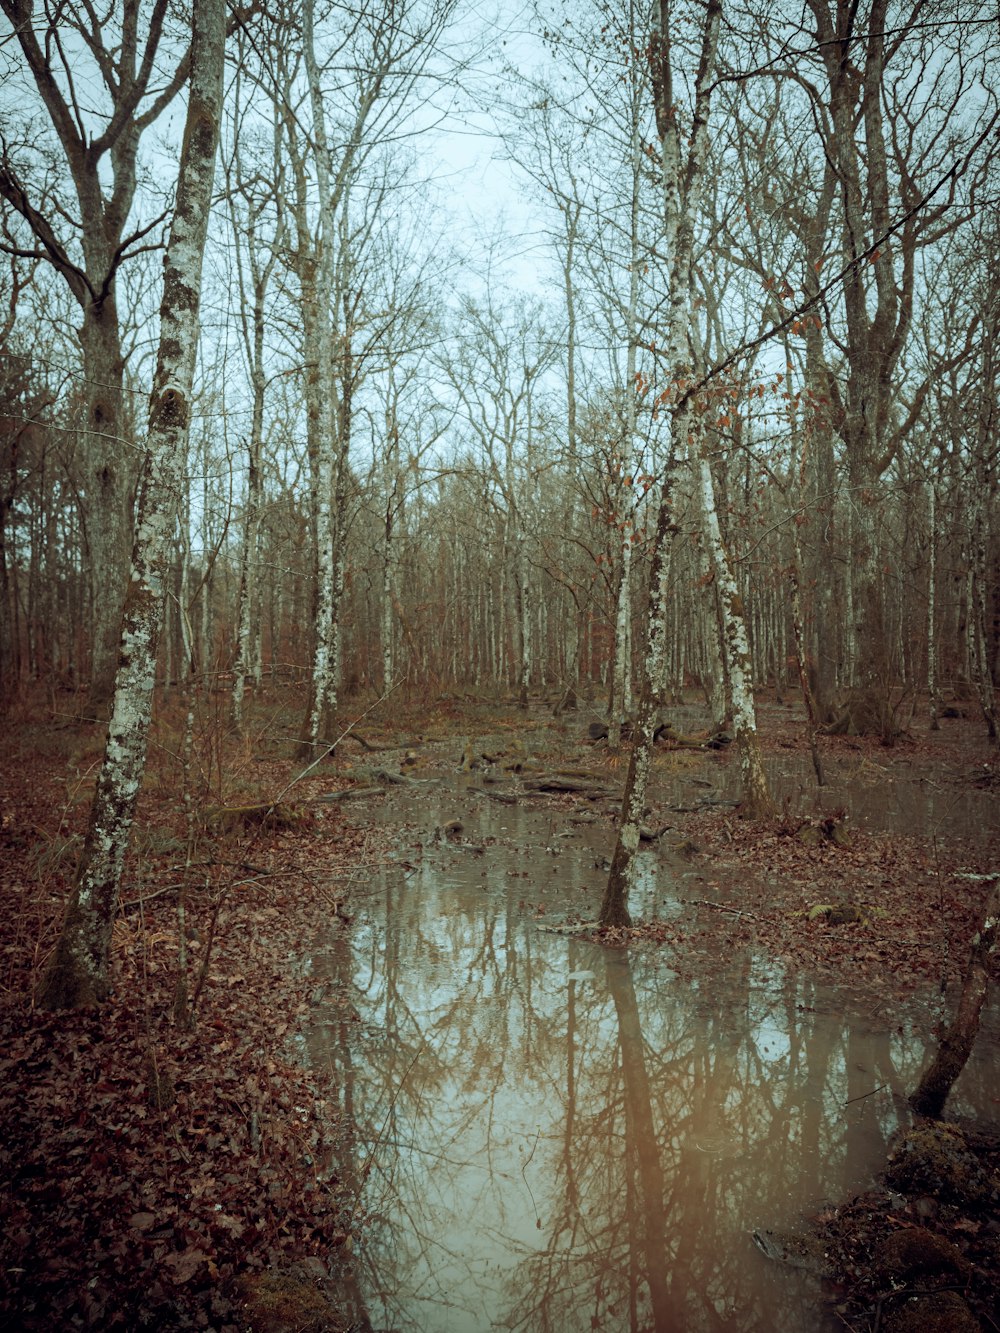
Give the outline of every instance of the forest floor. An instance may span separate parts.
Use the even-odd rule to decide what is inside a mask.
[[[313,1330],[350,1328],[356,1316],[347,1287],[358,1206],[355,1184],[336,1175],[337,1091],[301,1058],[301,1029],[317,1004],[356,1022],[350,996],[333,994],[305,965],[315,940],[334,918],[349,932],[352,891],[392,852],[393,828],[363,824],[345,793],[397,774],[453,783],[457,769],[488,763],[519,778],[569,772],[578,790],[531,794],[553,811],[593,808],[593,790],[620,792],[627,760],[586,735],[589,716],[455,699],[382,705],[357,723],[370,752],[351,739],[305,777],[291,756],[300,699],[268,694],[259,699],[245,740],[226,735],[224,695],[203,699],[186,780],[179,703],[161,704],[113,941],[111,998],[98,1012],[52,1015],[33,1008],[32,991],[56,937],[79,849],[101,752],[102,733],[64,713],[27,708],[8,721],[0,764],[0,1320],[10,1329]],[[1000,768],[971,707],[932,733],[919,718],[891,749],[854,738],[821,738],[822,762],[877,812],[894,784],[935,789],[942,808],[980,791],[991,816],[871,831],[819,806],[763,824],[746,821],[732,804],[677,800],[675,778],[704,752],[668,743],[657,750],[648,822],[677,852],[705,866],[701,901],[684,914],[601,935],[608,946],[663,950],[681,977],[713,966],[721,915],[734,942],[751,931],[757,947],[870,1005],[880,1015],[955,987],[1000,854]],[[1000,1289],[996,1151],[988,1137],[984,1169],[992,1183],[974,1207],[954,1203],[890,1218],[886,1191],[826,1216],[830,1252],[838,1252],[850,1328],[885,1328],[877,1271],[862,1262],[865,1227],[845,1221],[852,1207],[878,1230],[930,1228],[957,1250],[943,1285],[964,1285],[980,1321],[990,1318],[975,1291]],[[771,767],[800,789],[812,780],[806,736],[796,707],[772,703],[762,709],[761,739]],[[174,1002],[181,974],[195,1014],[178,1022]],[[707,757],[723,776],[736,770],[731,749]],[[249,809],[262,803],[279,807],[265,823]]]

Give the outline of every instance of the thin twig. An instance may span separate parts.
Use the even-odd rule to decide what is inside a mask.
[[[863,1100],[885,1089],[888,1085],[882,1084],[865,1093],[849,1099],[842,1104],[846,1106],[858,1101]]]

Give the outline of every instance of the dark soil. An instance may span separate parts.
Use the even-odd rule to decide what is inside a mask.
[[[582,808],[612,822],[617,801],[594,792],[620,789],[627,759],[587,736],[591,713],[565,717],[466,700],[401,705],[360,724],[370,751],[349,740],[306,780],[289,788],[298,700],[259,700],[251,740],[236,743],[206,703],[196,739],[192,827],[186,823],[177,716],[163,706],[114,934],[111,1000],[96,1013],[51,1015],[33,1010],[32,991],[58,933],[100,756],[100,732],[65,719],[25,716],[9,725],[0,766],[0,1126],[0,1322],[16,1329],[341,1329],[363,1327],[364,1313],[347,1299],[356,1193],[338,1164],[338,1091],[299,1055],[303,1022],[318,1004],[346,1025],[355,1019],[338,979],[313,976],[307,963],[314,940],[332,920],[350,930],[350,880],[386,857],[393,833],[362,831],[348,802],[316,799],[373,781],[373,768],[448,780],[460,768],[489,764],[504,780],[572,767],[590,791],[535,793],[531,799],[570,814]],[[668,949],[671,968],[693,975],[717,954],[722,930],[891,1014],[901,1001],[939,1007],[941,988],[955,985],[989,884],[980,878],[1000,867],[1000,823],[871,833],[804,798],[773,825],[748,823],[731,804],[677,809],[676,779],[707,761],[722,785],[737,757],[665,743],[658,749],[649,818],[667,855],[702,874],[686,881],[687,913],[604,936],[608,944]],[[897,1183],[820,1218],[841,1315],[850,1328],[887,1330],[926,1275],[891,1271],[885,1248],[893,1236],[919,1229],[949,1242],[963,1265],[938,1263],[935,1291],[960,1294],[983,1328],[992,1328],[988,1293],[1000,1289],[1000,1250],[995,1195],[964,1202],[929,1184],[907,1193]],[[854,738],[820,738],[825,763],[877,774],[872,791],[900,776],[960,793],[972,786],[1000,802],[996,762],[973,719],[955,719],[933,734],[916,727],[890,750]],[[773,706],[762,714],[764,751],[808,769],[808,746],[795,711]],[[190,1026],[172,1016],[182,956],[177,909],[180,885],[186,905],[187,987],[198,1003]],[[219,819],[218,810],[281,801],[281,821]],[[978,1139],[986,1180],[997,1181],[993,1141]]]
[[[825,1255],[833,1307],[849,1328],[894,1330],[898,1333],[930,1333],[934,1330],[997,1329],[998,1264],[1000,1260],[1000,1136],[957,1125],[920,1124],[897,1135],[881,1185],[823,1214],[816,1221],[817,1234]]]

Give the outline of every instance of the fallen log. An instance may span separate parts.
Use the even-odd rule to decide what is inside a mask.
[[[563,774],[553,774],[536,778],[527,779],[524,783],[526,790],[544,793],[570,793],[581,794],[591,797],[607,796],[612,794],[610,788],[585,779]]]
[[[386,795],[386,788],[383,784],[376,786],[353,787],[325,793],[311,798],[310,803],[333,803],[351,799],[382,795]]]
[[[297,807],[282,803],[263,803],[244,806],[206,806],[203,812],[204,826],[213,831],[229,832],[254,827],[276,830],[289,829],[302,824],[304,813]]]

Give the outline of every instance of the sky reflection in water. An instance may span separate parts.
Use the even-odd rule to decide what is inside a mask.
[[[318,976],[350,984],[361,1023],[317,1020],[308,1037],[310,1058],[333,1073],[345,1111],[344,1163],[373,1165],[361,1197],[368,1219],[355,1260],[371,1328],[459,1333],[487,1330],[815,1330],[821,1327],[817,1280],[766,1260],[751,1244],[751,1229],[793,1226],[802,1213],[868,1184],[925,1057],[923,1041],[842,1016],[834,999],[741,948],[730,948],[722,915],[713,977],[695,986],[677,979],[663,953],[610,950],[541,930],[531,908],[540,882],[557,886],[567,912],[591,912],[601,886],[593,831],[562,842],[550,816],[482,801],[466,823],[466,839],[497,837],[482,856],[466,848],[427,851],[412,872],[390,867],[371,887],[348,941],[322,941],[311,963]],[[972,1063],[955,1097],[956,1110],[989,1107],[987,1061]]]

